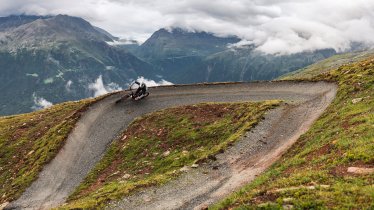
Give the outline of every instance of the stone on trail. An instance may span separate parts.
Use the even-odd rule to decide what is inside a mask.
[[[196,168],[200,165],[196,164],[193,164],[192,163],[191,168]]]
[[[146,202],[150,202],[152,199],[149,197],[147,196],[142,199]]]
[[[188,166],[185,166],[181,168],[180,171],[183,172],[187,172],[189,170]]]

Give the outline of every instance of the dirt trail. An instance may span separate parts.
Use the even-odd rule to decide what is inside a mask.
[[[264,120],[224,153],[217,156],[217,161],[207,163],[194,170],[189,171],[173,181],[160,187],[153,187],[137,193],[120,201],[111,203],[109,208],[130,209],[189,209],[198,208],[214,202],[251,180],[269,166],[295,142],[300,135],[304,133],[332,101],[336,93],[336,85],[323,82],[312,83],[308,82],[262,82],[258,83],[246,83],[218,85],[181,86],[159,87],[151,90],[151,96],[145,100],[137,102],[127,101],[118,104],[114,103],[122,94],[115,94],[93,105],[82,117],[68,139],[66,144],[51,163],[45,166],[39,177],[18,200],[10,204],[7,208],[38,209],[47,209],[63,203],[67,197],[78,185],[104,154],[107,147],[112,141],[135,117],[167,107],[206,102],[258,101],[272,99],[280,99],[286,101],[284,105],[267,113]],[[218,167],[218,170],[212,170],[213,166]]]

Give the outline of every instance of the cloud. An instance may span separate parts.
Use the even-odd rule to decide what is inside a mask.
[[[65,88],[67,92],[71,92],[71,87],[73,83],[70,79],[66,84],[65,87]]]
[[[139,77],[138,76],[137,81],[141,83],[145,83],[148,87],[161,86],[169,85],[173,85],[174,84],[170,82],[163,79],[161,81],[157,82],[153,80],[147,79],[143,77]]]
[[[94,83],[90,83],[88,86],[88,89],[93,91],[94,95],[94,97],[100,96],[111,92],[122,90],[122,89],[118,84],[114,83],[109,83],[108,85],[104,85],[103,79],[101,74],[95,81]]]
[[[236,43],[230,44],[226,47],[231,48],[239,48],[255,44],[251,41],[247,40],[242,40]]]
[[[284,0],[280,1],[272,0],[218,0],[214,1],[188,0],[102,0],[98,1],[86,0],[77,1],[73,0],[50,0],[46,1],[32,0],[2,0],[0,11],[0,16],[24,13],[45,15],[66,14],[83,17],[92,23],[107,30],[113,34],[122,38],[133,39],[144,41],[158,28],[176,26],[191,30],[206,31],[212,32],[219,36],[236,35],[243,39],[254,43],[261,52],[283,54],[327,48],[332,48],[338,51],[347,51],[354,42],[361,42],[368,46],[374,46],[374,0]]]
[[[30,107],[34,110],[38,110],[50,107],[53,105],[52,103],[41,97],[38,97],[35,92],[32,97],[33,97],[34,105],[34,106]]]
[[[116,40],[105,42],[108,44],[113,46],[120,45],[134,45],[132,44],[138,45],[139,43],[137,41],[133,40],[123,39],[119,39],[121,40]]]
[[[122,89],[118,84],[114,83],[113,82],[106,85],[104,83],[102,77],[102,75],[100,75],[95,81],[95,82],[89,84],[88,87],[89,90],[93,91],[93,96],[95,97],[103,95],[111,92],[118,91],[122,90]],[[148,87],[160,86],[167,85],[173,85],[173,83],[167,81],[162,79],[158,82],[157,82],[153,80],[147,79],[141,76],[142,77],[139,77],[135,80],[141,83],[145,83]],[[132,81],[127,84],[128,85],[129,85],[133,82]]]

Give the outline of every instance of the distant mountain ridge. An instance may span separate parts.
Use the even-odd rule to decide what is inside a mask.
[[[288,55],[277,55],[265,54],[255,50],[255,46],[244,46],[246,47],[232,48],[216,54],[206,57],[204,61],[207,65],[206,70],[206,81],[242,81],[265,80],[271,80],[279,76],[299,69],[336,54],[336,51],[332,49],[318,50],[311,52],[305,52]]]
[[[319,50],[312,52],[306,52],[289,55],[268,55],[257,51],[255,45],[237,46],[233,45],[241,40],[237,37],[233,36],[229,37],[219,37],[207,32],[198,32],[188,31],[181,28],[173,28],[171,29],[161,29],[153,33],[151,37],[138,47],[123,47],[148,62],[159,68],[159,74],[164,76],[165,79],[175,83],[215,82],[220,81],[240,81],[263,80],[270,80],[286,73],[291,72],[333,55],[337,53],[332,49]]]
[[[69,100],[76,100],[93,96],[93,89],[89,86],[102,76],[104,85],[112,85],[112,89],[123,87],[132,79],[142,76],[152,79],[156,78],[154,67],[122,49],[108,45],[106,42],[114,40],[109,35],[94,27],[88,22],[80,18],[62,15],[44,17],[36,16],[12,16],[0,19],[0,88],[4,91],[0,96],[0,115],[4,115],[31,111],[32,107],[35,106],[35,97],[41,97],[53,103],[57,103]]]
[[[217,37],[211,33],[205,32],[190,32],[185,30],[181,28],[173,28],[169,30],[163,28],[153,33],[151,37],[144,42],[140,47],[137,55],[145,59],[150,60],[164,59],[169,58],[185,56],[205,56],[219,52],[227,49],[227,45],[239,42],[241,40],[236,37]]]
[[[19,22],[6,20],[2,23],[9,26],[2,32],[2,36],[0,38],[0,42],[2,43],[1,48],[16,48],[16,49],[24,47],[43,47],[44,44],[51,44],[51,42],[72,41],[111,41],[112,39],[104,33],[96,29],[89,23],[81,18],[62,15],[56,15],[58,16],[44,17],[32,16],[32,17]],[[14,22],[13,26],[7,23]]]

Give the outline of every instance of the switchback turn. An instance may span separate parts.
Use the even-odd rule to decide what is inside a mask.
[[[310,126],[330,104],[336,93],[337,85],[324,82],[258,82],[254,83],[213,84],[158,87],[150,90],[151,96],[144,100],[135,102],[128,100],[122,103],[115,103],[124,93],[122,92],[109,96],[93,105],[82,117],[74,130],[69,136],[65,145],[58,154],[49,164],[45,166],[39,177],[25,192],[18,200],[7,206],[11,208],[21,208],[42,209],[54,207],[63,203],[67,197],[79,184],[105,153],[107,146],[137,117],[158,110],[170,107],[207,102],[223,102],[256,101],[275,99],[284,100],[284,104],[278,108],[271,111],[266,115],[264,120],[224,153],[219,155],[217,161],[213,163],[208,163],[198,169],[185,174],[176,180],[162,186],[144,190],[118,202],[113,202],[109,208],[148,209],[188,209],[196,207],[201,207],[216,201],[251,180],[269,166],[294,143],[301,134],[305,133]],[[219,165],[219,170],[211,170],[211,164]]]

